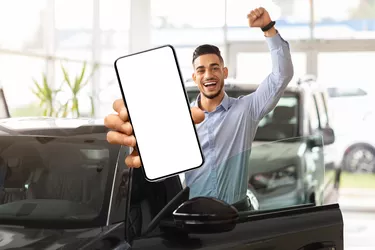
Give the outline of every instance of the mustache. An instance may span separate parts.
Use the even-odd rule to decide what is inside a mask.
[[[217,81],[217,79],[215,78],[205,78],[207,79],[203,79],[203,82],[213,81]]]

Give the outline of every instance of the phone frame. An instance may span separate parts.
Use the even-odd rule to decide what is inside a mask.
[[[122,97],[125,107],[127,106],[125,95],[122,86],[118,70],[117,64],[119,60],[128,57],[155,50],[160,49],[167,47],[172,50],[175,63],[183,90],[188,110],[190,115],[191,121],[198,144],[199,149],[202,161],[201,164],[188,170],[178,172],[165,176],[154,179],[149,179],[146,174],[143,164],[141,153],[138,147],[138,144],[135,130],[133,127],[133,134],[136,140],[136,145],[134,149],[138,151],[141,163],[141,168],[144,176],[147,181],[152,182],[158,182],[174,176],[200,168],[205,163],[205,159],[199,139],[197,131],[194,122],[191,112],[191,109],[188,97],[184,83],[182,74],[180,66],[178,60],[176,52],[173,46],[169,44],[159,46],[137,52],[131,53],[127,55],[119,57],[115,60],[114,65],[115,70]],[[128,109],[128,116],[130,124],[133,126],[131,118],[131,113]]]

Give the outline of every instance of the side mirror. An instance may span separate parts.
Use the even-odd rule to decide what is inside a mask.
[[[324,129],[323,129],[322,133],[324,144],[325,145],[329,145],[334,143],[335,141],[335,134],[333,129],[331,128],[326,128]]]
[[[238,212],[236,208],[218,199],[207,197],[197,197],[182,203],[173,213],[174,222],[177,228],[188,233],[200,234],[229,232],[234,229],[239,218]]]
[[[313,137],[309,139],[308,143],[310,147],[320,147],[332,144],[335,142],[335,134],[333,129],[331,128],[326,128],[321,130],[321,133],[319,133],[319,136],[313,136]]]

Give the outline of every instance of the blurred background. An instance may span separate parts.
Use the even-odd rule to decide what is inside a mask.
[[[92,0],[14,0],[10,1],[0,0],[0,118],[34,116],[81,117],[104,118],[112,109],[114,98],[121,98],[113,66],[114,60],[121,56],[159,45],[170,44],[175,47],[184,78],[188,82],[192,72],[191,61],[193,49],[200,44],[211,43],[220,47],[229,71],[231,80],[249,83],[260,83],[271,70],[271,59],[262,33],[257,29],[248,29],[246,16],[251,9],[262,6],[269,11],[281,36],[290,43],[295,73],[291,85],[300,86],[302,82],[310,86],[320,86],[327,97],[316,109],[325,109],[326,118],[319,113],[317,120],[329,122],[335,133],[335,154],[325,154],[324,159],[335,157],[334,183],[339,194],[339,202],[344,212],[347,249],[364,249],[375,245],[375,240],[371,237],[375,231],[375,137],[373,130],[375,124],[374,105],[375,76],[375,0],[266,0],[260,1],[238,0]]]

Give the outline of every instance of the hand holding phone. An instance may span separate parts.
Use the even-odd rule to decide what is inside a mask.
[[[132,126],[137,149],[146,180],[156,181],[194,169],[203,165],[204,159],[194,124],[176,55],[173,46],[168,45],[121,57],[115,61],[115,68],[124,103],[127,109],[128,119]],[[160,118],[161,111],[171,113],[165,116],[161,123]]]
[[[129,122],[127,110],[124,104],[123,99],[118,99],[113,102],[113,109],[118,114],[110,114],[105,117],[104,122],[105,126],[111,130],[107,134],[107,141],[112,144],[122,145],[130,147],[136,147],[136,140],[133,134],[133,129],[131,123]],[[139,155],[137,150],[135,150],[125,158],[125,163],[128,167],[133,168],[137,168],[141,167],[141,163]],[[199,124],[204,120],[205,116],[202,110],[196,107],[192,107],[191,112],[192,118],[195,124]],[[171,115],[171,113],[167,111],[161,112],[159,121],[163,122],[164,115],[165,116]],[[168,152],[165,153],[168,154]]]

